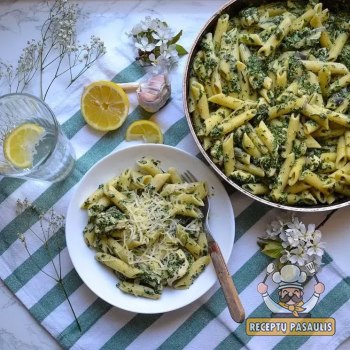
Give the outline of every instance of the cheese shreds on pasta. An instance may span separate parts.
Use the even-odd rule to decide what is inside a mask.
[[[199,207],[203,205],[203,200],[208,194],[206,182],[183,183],[175,168],[171,168],[171,174],[163,172],[156,162],[144,158],[137,162],[141,170],[126,169],[123,173],[102,185],[86,199],[82,206],[88,213],[89,221],[84,231],[84,239],[88,246],[98,250],[94,258],[112,269],[121,281],[117,286],[124,292],[157,300],[161,295],[164,286],[168,285],[181,289],[188,288],[210,262],[206,238],[203,228],[203,215]]]

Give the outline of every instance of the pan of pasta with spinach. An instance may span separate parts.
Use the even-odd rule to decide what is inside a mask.
[[[345,1],[285,1],[271,4],[265,1],[244,1],[236,0],[228,3],[209,20],[198,36],[191,50],[184,76],[184,105],[191,132],[203,155],[220,176],[242,192],[266,204],[285,209],[303,211],[318,211],[338,208],[349,204],[350,188],[350,40],[350,4]]]
[[[111,268],[120,281],[117,286],[122,292],[153,299],[160,299],[164,286],[170,286],[176,289],[188,289],[194,281],[210,262],[206,235],[203,229],[203,215],[200,208],[204,205],[203,200],[208,196],[208,187],[206,182],[183,183],[182,179],[175,168],[171,167],[165,173],[160,167],[158,162],[150,159],[143,158],[136,162],[140,170],[126,169],[120,174],[103,184],[86,199],[80,208],[87,210],[89,219],[83,233],[86,244],[91,248],[97,250],[95,257],[97,261]]]

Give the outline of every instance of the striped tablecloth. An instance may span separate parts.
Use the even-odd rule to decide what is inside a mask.
[[[60,213],[65,214],[75,186],[86,172],[100,159],[119,148],[127,146],[124,140],[125,130],[134,120],[151,119],[159,123],[164,133],[165,144],[183,149],[194,155],[200,154],[190,134],[182,108],[181,94],[182,64],[171,76],[173,95],[169,104],[154,116],[136,105],[135,97],[131,95],[131,112],[124,125],[117,131],[106,133],[94,131],[85,124],[79,109],[79,99],[83,86],[97,78],[95,72],[100,72],[98,78],[102,78],[121,83],[142,79],[146,72],[136,63],[132,63],[124,58],[116,65],[103,58],[93,69],[65,92],[64,96],[59,96],[52,105],[65,133],[71,141],[77,153],[77,163],[73,174],[63,182],[51,185],[2,177],[0,182],[0,278],[23,303],[34,317],[55,337],[62,347],[86,350],[105,349],[167,349],[239,349],[243,348],[258,349],[333,349],[350,335],[350,279],[341,272],[327,253],[324,259],[325,267],[318,277],[325,284],[326,289],[312,313],[313,317],[334,317],[336,321],[336,332],[335,336],[297,337],[254,337],[246,335],[245,324],[236,324],[230,318],[222,292],[218,283],[200,299],[185,308],[165,314],[146,315],[130,313],[113,307],[95,296],[83,283],[72,266],[65,243],[62,258],[63,280],[82,327],[82,333],[78,330],[67,302],[59,286],[41,272],[29,258],[17,237],[18,233],[26,234],[28,247],[39,267],[52,274],[52,267],[47,251],[28,229],[38,230],[38,216],[34,213],[16,216],[15,205],[17,198],[27,198],[39,208],[46,210],[53,206]],[[260,252],[256,241],[263,233],[267,224],[277,215],[277,211],[250,199],[238,192],[228,189],[236,217],[236,235],[234,248],[228,265],[246,311],[247,317],[269,317],[270,313],[257,290],[257,284],[263,280],[266,267],[270,260]],[[305,287],[305,296],[312,295],[314,280]],[[276,298],[276,285],[270,283],[269,292]],[[64,233],[61,229],[54,235],[64,240]],[[58,260],[52,238],[49,243]],[[324,216],[311,217],[320,223]],[[114,71],[120,71],[114,76]]]

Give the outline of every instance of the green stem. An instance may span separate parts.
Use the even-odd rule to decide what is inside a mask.
[[[58,282],[60,284],[64,294],[68,302],[75,319],[75,321],[80,332],[82,332],[82,330],[79,322],[72,305],[70,301],[67,293],[64,286],[63,281],[61,278]]]
[[[335,209],[329,213],[326,217],[316,228],[317,229],[318,229],[323,226],[325,225],[325,224],[335,213],[336,211],[337,213],[338,209]]]
[[[43,48],[44,47],[42,43],[42,49],[40,51],[40,94],[42,101],[43,99],[43,62],[42,58]]]
[[[40,238],[30,227],[29,229],[43,244],[46,242],[41,238]]]
[[[46,241],[45,246],[48,252],[49,256],[50,259],[56,273],[58,279],[60,278],[60,274],[59,274],[53,259],[50,248],[49,249],[48,241],[47,243]]]
[[[73,83],[83,74],[92,66],[99,57],[97,57],[86,66],[72,79],[70,83],[67,87],[68,88]]]
[[[55,58],[44,66],[43,65],[42,70],[46,69],[47,67],[59,58],[61,57],[59,56],[58,56]]]
[[[55,264],[53,260],[53,259],[48,243],[49,235],[47,238],[45,232],[45,231],[43,227],[42,220],[40,220],[40,226],[42,230],[44,238],[44,244],[47,251],[52,264],[57,276],[57,279],[61,278],[60,277]]]
[[[61,52],[60,54],[60,58],[55,74],[54,78],[53,78],[48,87],[44,96],[44,102],[46,98],[46,97],[51,86],[57,77],[59,75],[57,75],[62,62],[64,56],[64,52]]]
[[[43,273],[48,277],[52,279],[58,283],[60,281],[56,279],[41,269],[39,265],[36,262],[30,253],[25,243],[24,245],[26,250],[31,260],[38,269],[39,270]]]

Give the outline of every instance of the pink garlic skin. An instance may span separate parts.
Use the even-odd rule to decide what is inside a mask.
[[[154,113],[161,109],[165,105],[171,94],[171,88],[170,83],[168,79],[165,75],[157,75],[152,77],[147,81],[141,83],[136,92],[137,92],[138,101],[141,107],[142,107],[149,112]]]

